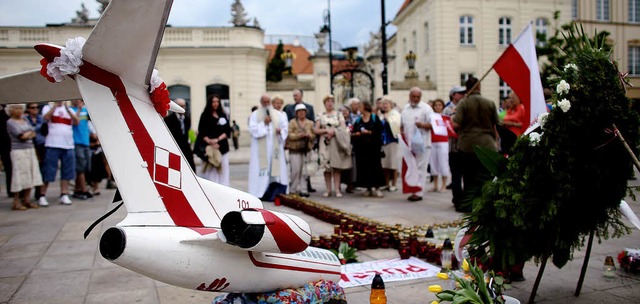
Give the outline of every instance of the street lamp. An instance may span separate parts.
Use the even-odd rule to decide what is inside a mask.
[[[293,75],[292,71],[293,67],[293,61],[295,58],[296,57],[294,53],[291,52],[291,50],[287,50],[286,52],[281,55],[281,59],[284,61],[285,65],[285,72],[288,72],[289,75]]]
[[[415,69],[415,64],[417,56],[416,55],[413,51],[409,51],[409,52],[405,57],[406,60],[408,65],[408,68],[411,70]]]
[[[333,70],[332,49],[332,40],[331,21],[331,17],[330,13],[331,9],[331,0],[327,0],[328,4],[328,8],[325,15],[325,25],[322,29],[326,28],[327,31],[329,36],[329,58],[330,68],[329,72],[330,78],[330,92],[333,96],[334,91],[333,82]]]
[[[383,69],[381,74],[382,82],[383,95],[388,95],[387,63],[388,63],[386,43],[387,43],[386,36],[386,25],[387,27],[385,8],[385,0],[381,0],[381,43],[382,59]]]
[[[358,48],[356,47],[349,47],[347,48],[343,48],[342,50],[345,54],[345,56],[349,63],[353,65],[356,61],[358,56]]]

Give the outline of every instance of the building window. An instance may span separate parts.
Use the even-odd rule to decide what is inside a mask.
[[[503,17],[499,19],[499,44],[502,46],[508,46],[511,42],[511,19],[507,17]]]
[[[425,49],[425,52],[429,50],[430,47],[429,42],[429,25],[430,24],[426,23],[424,25],[425,34],[424,35],[425,41],[424,45]]]
[[[463,45],[472,45],[474,44],[473,35],[473,17],[471,16],[461,16],[460,19],[460,44]]]
[[[577,0],[572,0],[571,3],[571,16],[572,20],[574,20],[578,19],[578,5],[579,1]]]
[[[508,97],[508,95],[511,91],[511,89],[504,80],[500,79],[499,84],[499,93],[500,99],[504,99]]]
[[[408,52],[407,42],[406,38],[403,38],[402,41],[402,50],[403,54],[407,54]]]
[[[414,30],[412,33],[412,50],[416,52],[418,51],[418,44],[417,40],[418,40],[416,31]]]
[[[640,22],[640,0],[629,0],[629,22],[637,23]]]
[[[465,86],[466,82],[469,78],[474,77],[474,73],[461,73],[460,76],[460,85]]]
[[[610,19],[609,11],[610,5],[610,1],[608,0],[596,0],[596,20],[601,21],[609,21]]]
[[[628,69],[629,75],[636,76],[640,76],[640,46],[630,46],[628,49]]]
[[[545,45],[545,43],[547,36],[547,30],[548,22],[546,18],[537,18],[536,21],[536,41],[538,46],[541,47]]]

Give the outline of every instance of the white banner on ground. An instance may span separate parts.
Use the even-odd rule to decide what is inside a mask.
[[[375,275],[379,273],[385,283],[388,282],[417,279],[422,278],[433,277],[440,271],[440,267],[427,263],[412,256],[411,258],[403,260],[399,258],[359,263],[353,263],[342,266],[342,276],[339,285],[344,288],[366,285],[370,285]]]

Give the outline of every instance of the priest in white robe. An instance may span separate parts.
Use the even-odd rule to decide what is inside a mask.
[[[249,121],[249,131],[251,135],[251,156],[249,164],[248,185],[248,192],[260,198],[269,199],[271,195],[265,196],[266,192],[279,191],[275,189],[285,189],[278,192],[287,192],[288,184],[288,173],[287,166],[284,154],[284,145],[287,135],[288,122],[285,114],[270,105],[271,102],[269,94],[262,94],[260,101],[261,106],[251,114]]]

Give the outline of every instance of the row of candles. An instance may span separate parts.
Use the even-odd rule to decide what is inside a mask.
[[[326,222],[334,224],[333,234],[313,237],[310,246],[328,249],[338,249],[340,243],[345,242],[351,247],[361,250],[384,248],[392,248],[397,249],[401,259],[407,259],[412,256],[425,259],[428,263],[441,264],[443,245],[445,251],[453,250],[449,240],[453,240],[463,222],[461,220],[440,224],[409,227],[404,227],[400,224],[388,225],[365,217],[352,214],[311,201],[295,195],[281,195],[276,198],[276,205],[284,205],[301,211]],[[449,263],[447,257],[451,258],[452,255],[445,252],[445,263]],[[457,262],[453,261],[454,267]]]

